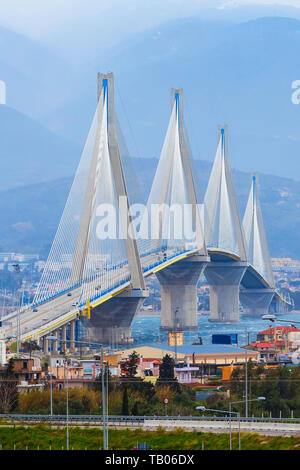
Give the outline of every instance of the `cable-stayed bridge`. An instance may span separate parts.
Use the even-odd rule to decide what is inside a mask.
[[[40,282],[32,304],[3,317],[2,335],[19,334],[22,340],[33,338],[39,340],[53,332],[65,342],[68,328],[71,340],[75,340],[75,323],[79,318],[89,330],[91,339],[109,343],[113,330],[118,343],[131,337],[131,323],[148,294],[144,279],[155,273],[161,285],[162,314],[161,327],[168,330],[197,330],[197,285],[202,272],[206,276],[210,289],[210,320],[216,322],[238,322],[240,313],[239,300],[248,315],[261,315],[267,311],[274,298],[286,304],[275,290],[256,184],[254,176],[244,218],[241,223],[233,184],[228,154],[228,131],[226,126],[219,126],[217,151],[203,203],[199,204],[195,178],[184,120],[183,89],[172,90],[171,115],[158,166],[147,203],[142,206],[142,198],[138,197],[137,182],[128,169],[128,153],[114,109],[114,82],[112,74],[98,74],[98,104],[81,158]]]

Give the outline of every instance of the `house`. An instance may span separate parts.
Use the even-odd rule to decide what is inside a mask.
[[[159,367],[162,362],[160,360],[153,358],[143,358],[141,355],[139,364],[137,368],[137,375],[140,376],[151,376],[158,377],[159,375]]]
[[[175,348],[167,345],[161,345],[161,347],[145,346],[128,349],[122,351],[123,358],[126,358],[135,351],[140,357],[160,360],[167,354],[174,358],[177,357],[177,362],[188,362],[194,367],[198,367],[199,369],[198,373],[199,377],[214,375],[217,373],[218,366],[233,364],[243,364],[246,359],[246,354],[244,349],[231,345],[225,345],[210,344],[206,345],[195,345],[177,346],[175,354]],[[247,350],[247,359],[256,362],[259,360],[259,351]],[[195,371],[193,371],[194,376]]]
[[[15,376],[19,383],[23,382],[27,382],[31,384],[35,384],[39,382],[39,381],[45,374],[45,370],[41,366],[41,361],[36,358],[24,359],[26,358],[18,358],[14,360],[14,372]]]
[[[186,362],[179,362],[175,368],[174,369],[174,374],[176,378],[177,378],[179,383],[186,384],[190,384],[199,383],[199,367],[190,365],[190,360],[191,359],[187,358]]]
[[[265,362],[272,362],[276,360],[276,350],[274,346],[271,343],[267,342],[253,342],[247,345],[247,349],[258,351],[260,355],[260,359]]]
[[[299,333],[300,335],[300,330],[293,326],[275,326],[257,333],[257,342],[266,342],[271,344],[277,353],[283,353],[290,352],[294,347],[295,340],[291,333]]]

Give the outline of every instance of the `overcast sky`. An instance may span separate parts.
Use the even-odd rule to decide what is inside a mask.
[[[297,16],[300,20],[300,0],[0,0],[0,25],[21,33],[35,40],[41,41],[55,50],[57,54],[74,63],[92,60],[95,54],[99,55],[99,49],[104,51],[131,35],[152,27],[169,20],[192,16],[200,16],[204,18],[221,17],[228,19],[239,20],[240,7],[258,6],[261,11],[263,5],[269,6],[268,14],[272,15],[281,14],[283,7],[297,7],[297,10],[288,11],[288,16]],[[246,14],[241,20],[248,20]]]
[[[300,7],[300,0],[0,0],[0,24],[14,30],[21,32],[34,38],[46,38],[72,25],[80,23],[93,22],[95,18],[103,20],[98,25],[110,30],[110,35],[114,34],[113,27],[118,25],[125,29],[133,26],[137,29],[148,27],[169,19],[197,14],[206,7],[222,9],[230,9],[247,5],[270,5],[276,7],[276,5]]]

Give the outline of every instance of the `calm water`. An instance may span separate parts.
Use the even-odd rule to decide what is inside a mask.
[[[209,323],[209,315],[202,315],[198,316],[198,320],[199,332],[184,332],[184,345],[189,345],[198,340],[198,336],[202,337],[203,344],[211,344],[211,338],[212,334],[223,333],[238,333],[238,344],[242,346],[248,343],[246,329],[249,334],[249,338],[250,342],[255,341],[257,332],[267,329],[271,325],[281,325],[289,326],[289,324],[284,322],[280,322],[280,318],[285,320],[289,319],[300,322],[300,313],[294,314],[277,315],[278,320],[274,323],[269,321],[253,318],[242,318],[240,323],[228,325],[229,324],[219,324]],[[134,338],[133,346],[151,345],[155,346],[167,343],[167,333],[159,331],[160,323],[160,316],[149,316],[141,317],[137,316],[132,328],[132,334]],[[295,326],[300,328],[296,322]]]

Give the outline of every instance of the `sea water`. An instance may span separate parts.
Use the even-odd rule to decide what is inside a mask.
[[[290,313],[282,315],[278,315],[275,322],[266,321],[260,318],[242,317],[239,323],[227,324],[213,323],[209,321],[209,315],[198,315],[198,331],[188,332],[183,332],[183,345],[190,345],[195,342],[199,342],[199,335],[202,340],[202,344],[212,344],[212,334],[238,333],[238,345],[243,346],[256,340],[257,333],[267,329],[271,326],[289,326],[295,321],[300,321],[300,313]],[[168,333],[164,331],[160,331],[160,326],[161,320],[159,315],[155,316],[137,316],[133,324],[132,333],[134,340],[130,347],[135,346],[150,345],[157,346],[160,344],[166,344],[168,340]],[[292,321],[290,323],[280,322],[280,319]],[[300,324],[294,323],[300,330]]]

